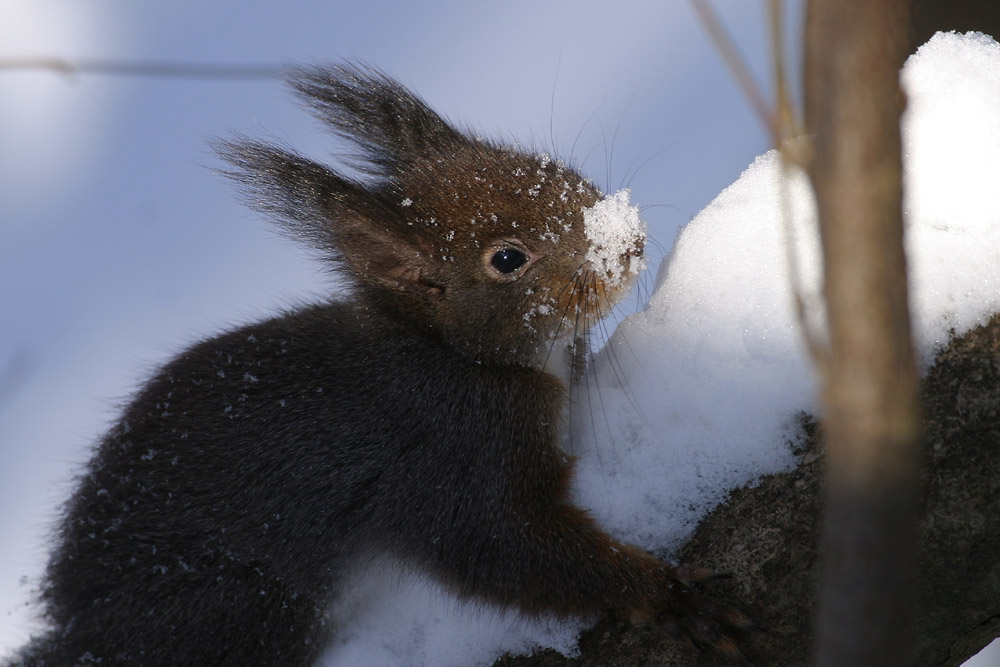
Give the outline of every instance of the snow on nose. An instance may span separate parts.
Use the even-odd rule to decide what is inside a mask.
[[[584,231],[591,245],[585,258],[607,272],[609,286],[616,286],[628,281],[646,267],[642,252],[646,237],[646,223],[640,218],[638,206],[630,204],[630,190],[622,189],[614,194],[603,198],[591,207],[583,208]]]

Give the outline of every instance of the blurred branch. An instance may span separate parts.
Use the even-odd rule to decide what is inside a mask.
[[[780,135],[775,113],[769,107],[764,96],[736,46],[707,0],[691,0],[692,5],[718,50],[763,126],[767,129],[775,145],[779,143]]]
[[[909,0],[809,0],[805,39],[805,119],[814,146],[807,170],[815,192],[823,252],[824,288],[830,341],[829,361],[822,378],[823,425],[827,438],[827,467],[820,550],[824,562],[817,611],[814,664],[824,667],[886,667],[909,664],[914,630],[911,603],[918,499],[920,416],[917,373],[912,345],[903,236],[901,118],[905,102],[898,75],[908,53]]]
[[[775,84],[777,137],[776,147],[783,150],[783,157],[787,159],[789,152],[783,148],[786,142],[802,134],[801,122],[796,113],[790,98],[788,80],[786,69],[787,58],[784,47],[783,2],[779,0],[768,0],[770,30],[771,56]]]
[[[0,71],[22,71],[29,70],[48,71],[68,76],[84,74],[190,79],[236,80],[277,79],[284,75],[285,67],[272,64],[218,64],[84,59],[73,60],[54,57],[36,57],[32,58],[12,58],[0,59]]]
[[[2,414],[8,405],[26,383],[38,365],[38,360],[28,347],[26,344],[18,348],[7,360],[0,370],[0,414]]]
[[[790,99],[784,44],[783,2],[779,0],[768,0],[768,20],[775,88],[775,103],[772,110],[718,17],[706,0],[690,0],[703,24],[771,139],[773,146],[780,151],[783,176],[780,182],[779,200],[789,279],[797,320],[810,356],[822,374],[828,362],[825,335],[817,331],[807,315],[798,256],[794,253],[797,246],[787,189],[790,166],[804,168],[811,156],[811,142],[804,134],[801,119]]]

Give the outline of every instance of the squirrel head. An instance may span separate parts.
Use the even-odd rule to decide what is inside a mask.
[[[532,154],[473,136],[450,125],[413,93],[378,70],[350,65],[294,70],[289,84],[317,117],[358,149],[348,164],[356,174],[336,171],[279,146],[242,138],[218,144],[221,155],[237,168],[229,174],[243,186],[255,208],[275,215],[288,233],[325,253],[356,288],[359,302],[437,337],[463,355],[485,362],[537,366],[556,340],[580,335],[624,295],[643,264],[644,227],[625,190],[607,197],[573,169],[544,154]]]

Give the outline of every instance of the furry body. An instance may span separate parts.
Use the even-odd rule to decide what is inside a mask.
[[[350,298],[302,309],[204,341],[179,355],[144,386],[99,445],[65,510],[41,592],[50,629],[13,657],[17,665],[310,665],[332,632],[327,614],[352,563],[382,553],[424,570],[468,598],[564,614],[612,609],[658,623],[669,633],[730,650],[727,630],[748,624],[743,616],[700,597],[688,584],[708,578],[707,571],[671,567],[641,550],[615,542],[567,499],[571,461],[558,449],[570,369],[552,369],[554,358],[624,294],[640,262],[645,235],[636,213],[617,235],[621,251],[593,241],[588,230],[606,198],[577,172],[557,161],[475,138],[449,125],[407,89],[377,71],[349,66],[297,71],[290,82],[321,120],[358,147],[358,176],[350,177],[280,147],[246,139],[218,146],[253,204],[321,253],[355,287]]]
[[[324,644],[324,612],[335,594],[344,562],[369,550],[385,551],[422,563],[464,592],[513,603],[525,586],[542,593],[570,589],[576,575],[525,540],[523,525],[558,501],[568,465],[554,445],[564,390],[553,378],[533,369],[490,368],[458,358],[438,340],[399,330],[399,324],[355,305],[329,304],[250,326],[199,344],[167,366],[144,389],[104,441],[69,505],[62,527],[62,543],[51,563],[46,597],[53,622],[66,630],[39,641],[27,664],[66,665],[102,657],[102,664],[309,664]],[[510,562],[536,562],[534,571],[511,569]],[[535,499],[523,508],[517,498]]]

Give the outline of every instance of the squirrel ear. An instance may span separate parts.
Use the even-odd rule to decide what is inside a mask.
[[[320,251],[323,255],[346,268],[358,284],[397,291],[422,292],[429,298],[438,296],[442,289],[429,278],[429,258],[426,243],[409,228],[390,204],[362,184],[291,151],[257,141],[239,139],[232,141],[216,141],[214,146],[219,155],[237,169],[222,172],[241,185],[249,204],[260,212],[273,214],[287,235]]]
[[[400,234],[400,227],[379,219],[366,219],[350,215],[338,220],[336,233],[341,254],[341,261],[347,265],[359,284],[394,292],[406,292],[423,299],[434,300],[443,295],[443,286],[435,281],[431,271],[429,249],[417,236]]]
[[[325,123],[341,136],[355,143],[361,150],[357,167],[364,171],[381,175],[404,173],[414,160],[450,156],[459,148],[468,144],[470,139],[448,123],[415,94],[376,68],[353,65],[334,66],[293,69],[289,79],[289,84],[319,120]]]

